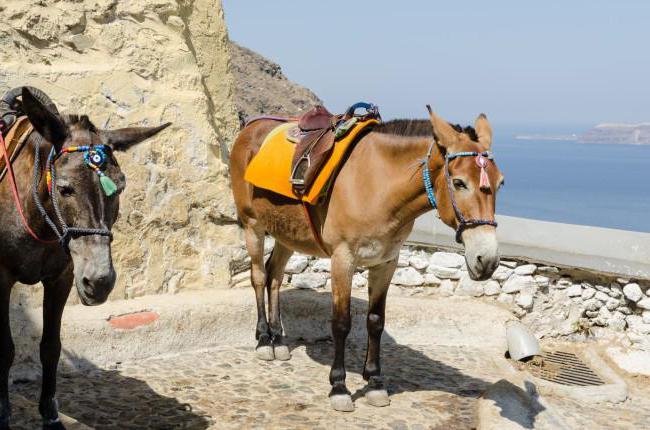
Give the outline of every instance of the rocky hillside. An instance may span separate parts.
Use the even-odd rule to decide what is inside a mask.
[[[260,55],[234,42],[230,42],[231,60],[231,69],[235,79],[234,98],[240,121],[242,125],[247,117],[264,114],[289,115],[299,114],[317,104],[322,104],[321,100],[310,90],[287,79],[279,65],[272,62]]]
[[[650,144],[650,123],[632,124],[606,124],[598,124],[592,129],[579,137],[578,142],[583,143],[624,144],[646,145]]]

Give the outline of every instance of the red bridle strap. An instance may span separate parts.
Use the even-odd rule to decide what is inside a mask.
[[[45,240],[40,238],[30,227],[25,216],[16,184],[15,177],[12,166],[12,162],[4,138],[0,132],[0,143],[4,156],[12,193],[15,205],[21,219],[23,225],[27,233],[38,242],[46,244],[57,243],[57,240]]]

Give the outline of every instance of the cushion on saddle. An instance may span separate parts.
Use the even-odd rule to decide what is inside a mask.
[[[34,129],[27,116],[22,116],[17,119],[11,128],[7,133],[5,137],[5,142],[8,154],[12,162],[17,158],[26,140]],[[0,144],[0,182],[6,174],[6,164],[2,146]]]
[[[295,144],[286,136],[289,130],[296,127],[296,122],[289,122],[278,126],[267,135],[258,152],[253,158],[246,169],[244,179],[255,186],[261,188],[266,189],[290,198],[304,201],[311,204],[317,204],[321,196],[326,194],[329,189],[333,175],[340,167],[346,155],[356,141],[361,131],[380,122],[375,119],[368,119],[356,123],[343,137],[335,141],[331,153],[323,165],[308,189],[300,196],[295,193],[290,180],[295,149]]]
[[[327,128],[333,128],[333,120],[335,116],[330,113],[325,107],[318,105],[304,114],[299,118],[298,125],[299,128],[304,131],[310,131]]]

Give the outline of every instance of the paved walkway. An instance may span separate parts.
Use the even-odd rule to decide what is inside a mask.
[[[296,347],[290,362],[262,362],[255,359],[252,349],[217,349],[122,364],[115,370],[94,369],[87,372],[62,374],[59,379],[59,398],[62,411],[89,426],[98,429],[334,429],[466,429],[474,427],[474,403],[484,388],[499,377],[490,370],[497,368],[485,361],[476,350],[453,348],[431,350],[395,345],[385,347],[383,365],[389,379],[392,405],[384,409],[368,406],[360,392],[355,393],[356,412],[338,413],[331,410],[327,399],[329,365],[332,355],[330,341]],[[348,387],[354,392],[363,388],[363,381],[359,374],[365,351],[355,348],[349,354]],[[30,382],[12,386],[12,390],[32,400],[37,400],[38,383]],[[34,429],[36,424],[16,415],[14,429]]]

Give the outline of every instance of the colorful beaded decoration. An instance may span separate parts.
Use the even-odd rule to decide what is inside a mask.
[[[49,163],[50,168],[47,172],[46,178],[49,192],[52,193],[51,176],[51,169],[53,169],[54,163],[58,158],[64,154],[79,152],[83,153],[84,158],[84,162],[89,168],[93,169],[100,179],[100,184],[105,194],[110,197],[117,192],[117,185],[107,176],[103,172],[107,159],[106,150],[107,146],[103,145],[97,145],[93,146],[89,146],[67,147],[62,149],[59,153],[50,152]]]

